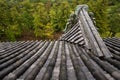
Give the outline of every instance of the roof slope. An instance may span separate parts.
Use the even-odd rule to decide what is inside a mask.
[[[87,23],[90,21],[81,21],[85,19],[89,19],[91,18],[86,18],[82,16],[82,12],[87,12],[83,10],[85,8],[81,8],[83,9],[80,15],[76,16],[78,17],[78,21],[77,22],[72,28],[68,29],[66,33],[59,39],[61,40],[53,41],[26,41],[6,42],[1,42],[0,45],[0,80],[82,80],[120,80],[120,39],[116,38],[107,38],[102,40],[102,39],[98,34],[98,33],[93,24],[93,22],[91,26],[87,26],[91,24],[92,23]],[[101,42],[103,46],[100,45]],[[94,44],[91,43],[93,42]]]
[[[77,80],[81,79],[88,80],[119,80],[120,78],[120,55],[113,53],[115,56],[112,58],[100,58],[94,55],[85,48],[83,47],[81,47],[77,44],[61,41],[28,41],[26,42],[12,42],[14,43],[9,42],[5,43],[1,43],[1,46],[3,46],[0,53],[0,79],[7,80],[14,80],[18,79],[29,80],[50,80],[48,79],[55,80]]]

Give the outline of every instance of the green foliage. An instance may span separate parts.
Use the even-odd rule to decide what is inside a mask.
[[[20,36],[21,33],[20,32],[19,27],[18,29],[17,25],[13,25],[8,27],[7,28],[5,31],[5,33],[8,39],[12,41],[15,41],[16,40],[16,36]]]
[[[7,40],[5,41],[11,40],[9,41],[14,41],[19,37],[25,33],[29,33],[30,31],[35,32],[32,34],[43,39],[47,39],[45,38],[51,39],[53,38],[52,34],[58,32],[62,32],[65,27],[67,20],[72,12],[74,12],[76,6],[82,3],[83,4],[89,3],[88,4],[90,7],[90,11],[94,12],[96,20],[96,25],[99,29],[99,31],[101,34],[103,37],[107,36],[109,32],[110,33],[109,36],[115,36],[116,34],[119,35],[120,29],[119,23],[120,21],[120,13],[119,8],[120,6],[115,4],[118,4],[119,0],[0,0],[0,40]],[[112,6],[114,7],[111,7]]]
[[[52,25],[55,32],[57,32],[62,31],[65,27],[67,20],[68,19],[71,12],[71,8],[68,2],[64,1],[64,2],[59,3],[61,4],[58,3],[54,4],[50,12],[50,16]]]
[[[90,5],[90,9],[94,14],[95,19],[96,23],[96,27],[97,26],[102,37],[109,37],[107,36],[111,37],[115,37],[117,34],[117,37],[120,37],[119,35],[120,31],[120,24],[119,26],[120,18],[120,7],[119,0],[91,0],[89,1],[88,2],[89,7]]]
[[[115,37],[116,34],[120,32],[120,24],[119,26],[120,20],[120,4],[117,5],[112,7],[111,6],[111,11],[110,9],[108,17],[109,21],[110,33],[110,35],[111,37]],[[120,36],[119,35],[119,37],[120,37]]]
[[[15,36],[18,36],[20,34],[17,22],[17,18],[19,15],[18,16],[19,13],[17,11],[17,4],[14,4],[13,6],[13,2],[5,1],[0,1],[0,26],[1,28],[0,32],[1,32],[0,36],[3,37],[4,36],[5,38],[5,35],[7,39],[8,38],[10,40],[15,40]]]
[[[47,13],[47,12],[44,6],[46,6],[42,3],[36,3],[36,5],[33,17],[34,17],[33,24],[34,22],[34,27],[33,25],[35,35],[37,36],[35,37],[39,37],[44,38],[44,39],[49,37],[50,38],[52,36],[53,30],[50,23],[49,24],[49,19],[50,19],[48,14]]]
[[[22,13],[18,14],[20,15],[19,22],[20,29],[23,31],[26,30],[30,31],[28,30],[33,28],[33,13],[32,15],[33,9],[32,10],[33,7],[31,2],[30,4],[30,2],[26,0],[27,1],[22,2],[21,5],[22,7],[20,11]]]

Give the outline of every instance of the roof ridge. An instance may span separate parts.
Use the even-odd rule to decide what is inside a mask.
[[[96,56],[110,58],[108,57],[112,57],[112,55],[105,44],[104,43],[97,30],[94,24],[89,15],[87,9],[88,11],[88,6],[84,4],[85,5],[78,5],[76,9],[75,14],[73,12],[70,16],[70,18],[67,23],[66,26],[65,30],[66,30],[65,32],[60,39],[61,40],[63,40],[69,42],[76,43],[80,45],[85,46],[93,51],[93,52]],[[75,24],[72,24],[73,23]]]

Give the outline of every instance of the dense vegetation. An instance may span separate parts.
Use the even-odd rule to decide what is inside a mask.
[[[0,0],[0,41],[15,41],[15,40],[20,38],[27,34],[30,34],[31,37],[31,33],[34,38],[47,39],[54,39],[53,34],[60,32],[61,32],[64,30],[67,20],[68,19],[70,14],[74,12],[75,8],[78,4],[82,4],[85,3],[89,5],[90,7],[90,12],[91,10],[94,14],[96,25],[97,26],[99,31],[103,37],[109,36],[112,37],[116,36],[120,37],[120,24],[119,26],[120,18],[120,5],[119,1],[115,0],[74,0]]]

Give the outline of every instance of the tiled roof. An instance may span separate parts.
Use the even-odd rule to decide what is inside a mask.
[[[0,79],[7,80],[14,80],[18,79],[23,80],[50,80],[48,79],[55,80],[59,80],[57,79],[64,80],[77,80],[81,79],[86,80],[120,80],[120,52],[113,48],[110,48],[118,52],[117,54],[111,51],[113,55],[114,54],[112,58],[100,58],[92,54],[92,52],[91,52],[84,47],[82,47],[77,44],[61,41],[29,41],[25,42],[13,42],[1,43],[0,45],[3,46],[0,51]],[[120,41],[120,40],[116,40],[119,41]]]
[[[116,38],[107,38],[102,40],[102,39],[98,34],[98,33],[95,29],[95,27],[93,27],[87,25],[92,23],[87,23],[81,20],[85,19],[89,19],[82,16],[80,16],[84,14],[79,14],[79,18],[77,23],[62,36],[59,40],[53,41],[26,41],[6,42],[1,42],[0,45],[0,80],[120,80],[120,39]],[[83,8],[82,12],[85,12]],[[88,26],[88,30],[87,28],[86,26]],[[94,42],[94,44],[91,43]],[[100,44],[101,42],[102,46]],[[103,54],[101,55],[98,54]]]

